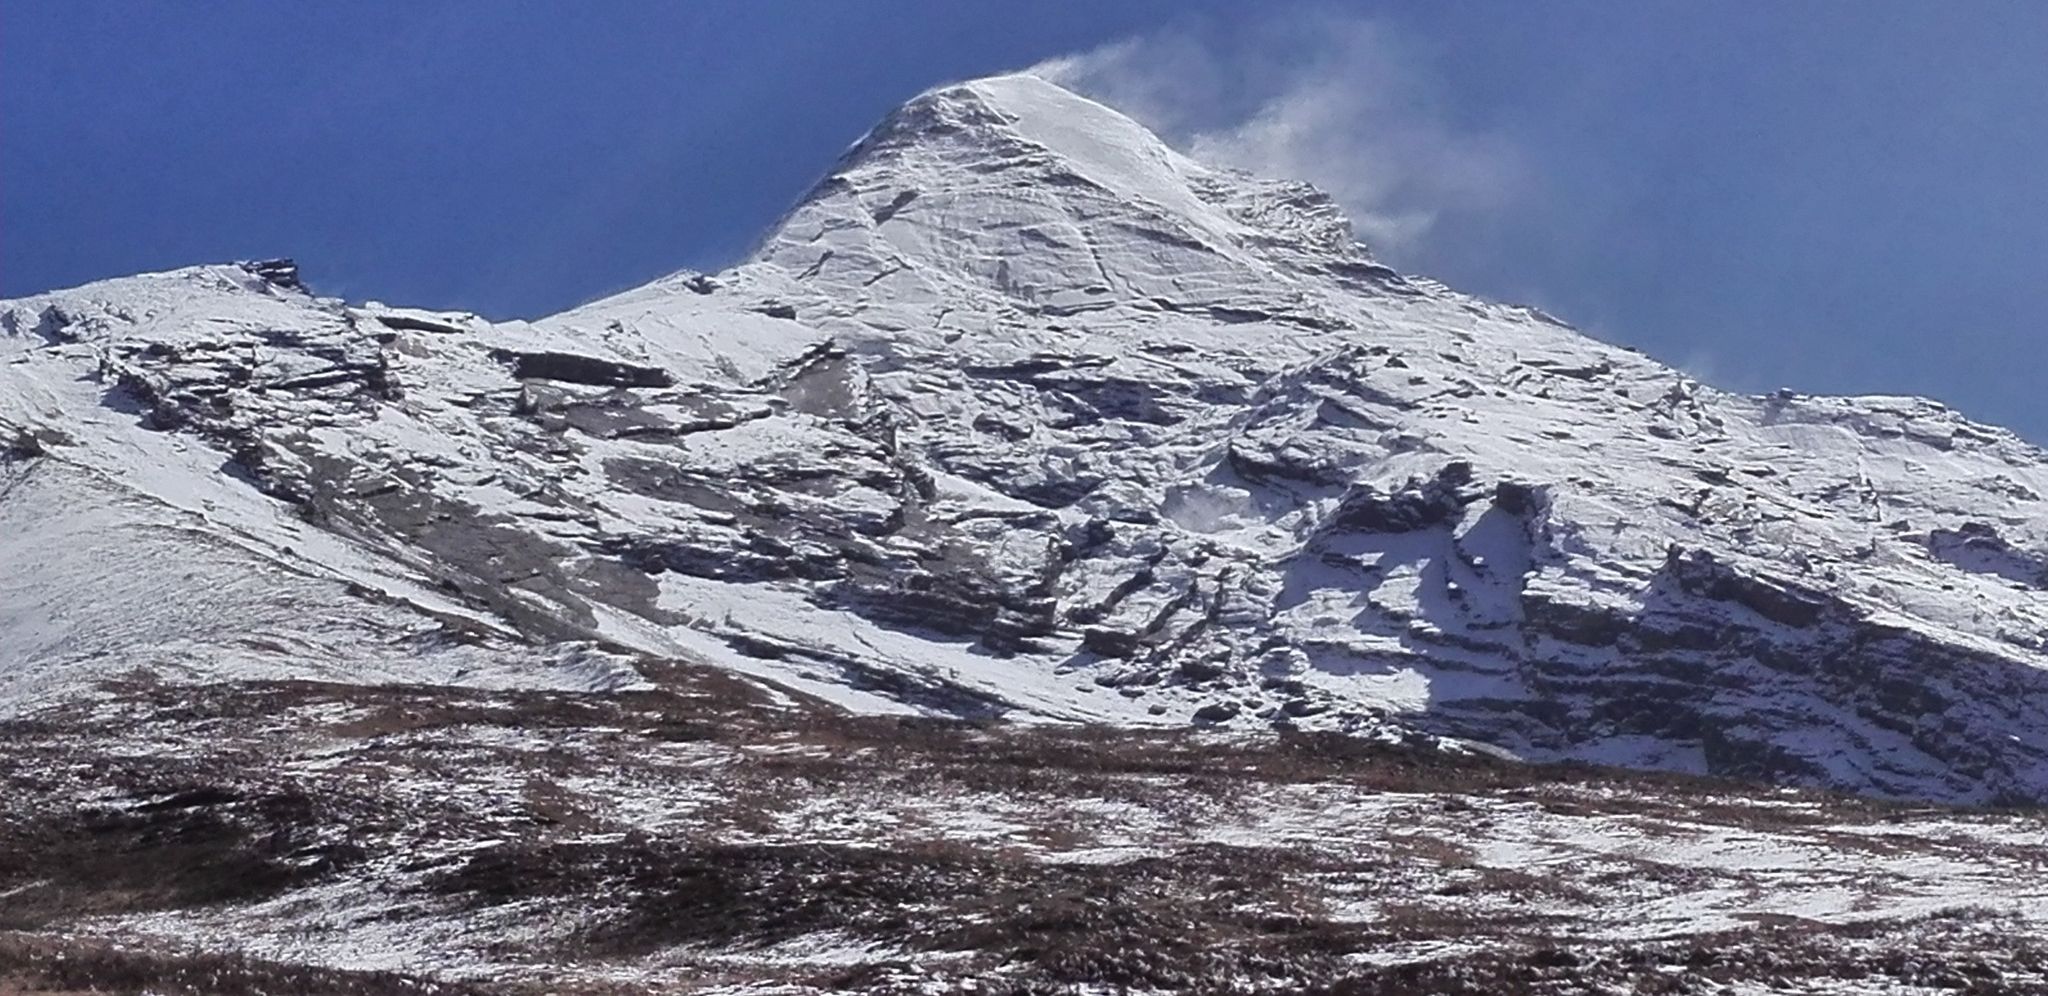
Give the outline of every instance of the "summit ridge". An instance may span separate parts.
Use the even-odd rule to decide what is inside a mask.
[[[1039,308],[1089,308],[1108,301],[1198,295],[1227,299],[1260,284],[1292,285],[1299,270],[1346,271],[1380,280],[1394,278],[1353,240],[1349,223],[1328,197],[1305,184],[1267,181],[1193,162],[1123,115],[1030,75],[1008,75],[937,88],[910,101],[862,139],[769,237],[754,259],[790,266],[824,280],[845,272],[870,294],[932,294],[961,282]]]

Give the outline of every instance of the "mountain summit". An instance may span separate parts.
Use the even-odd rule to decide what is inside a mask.
[[[1205,167],[1176,152],[1131,119],[1031,75],[1011,75],[940,88],[916,98],[868,134],[778,228],[754,258],[795,267],[825,282],[837,277],[890,298],[944,294],[954,282],[999,292],[1029,307],[1084,309],[1149,298],[1230,300],[1254,294],[1265,284],[1292,288],[1302,271],[1353,270],[1355,275],[1384,276],[1351,237],[1350,226],[1328,197],[1303,184],[1266,182]]]
[[[858,711],[1340,731],[1379,741],[1742,777],[1953,802],[2048,800],[2048,454],[1924,399],[1730,395],[1531,310],[1478,299],[1378,264],[1323,193],[1192,162],[1122,115],[1028,75],[948,85],[916,98],[863,138],[738,267],[718,274],[683,273],[546,320],[507,322],[316,296],[286,264],[212,266],[122,278],[0,305],[0,711],[28,715],[122,682],[210,683],[264,679],[594,690],[658,689],[677,662],[708,663]]]

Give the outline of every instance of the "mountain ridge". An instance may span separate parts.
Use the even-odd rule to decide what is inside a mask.
[[[0,624],[15,657],[0,676],[0,709],[29,710],[137,669],[200,682],[238,675],[600,689],[641,687],[661,659],[702,660],[859,709],[1146,724],[1305,727],[1401,742],[1484,745],[1534,760],[1585,760],[1965,802],[2048,802],[2048,454],[1923,399],[1730,395],[1531,310],[1482,301],[1380,265],[1323,194],[1194,163],[1119,114],[1032,77],[1012,75],[934,88],[871,130],[732,270],[676,274],[546,319],[515,322],[318,298],[282,265],[192,268],[0,302],[0,506],[21,571]],[[151,601],[178,570],[204,598]],[[203,563],[182,553],[194,535],[227,552]]]

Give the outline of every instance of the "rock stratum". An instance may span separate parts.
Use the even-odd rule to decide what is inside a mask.
[[[1948,805],[2048,803],[2048,452],[1926,399],[1730,394],[1531,309],[1486,301],[1380,264],[1322,192],[1194,163],[1122,115],[1026,74],[942,87],[909,102],[863,138],[739,265],[715,275],[684,272],[544,320],[510,321],[318,296],[288,261],[193,267],[0,303],[0,708],[26,756],[106,769],[102,783],[28,773],[19,852],[167,808],[221,830],[233,854],[282,833],[254,802],[323,793],[318,757],[287,762],[276,727],[240,727],[250,696],[316,697],[305,733],[354,742],[395,696],[467,730],[482,702],[581,703],[631,728],[690,709],[682,686],[710,682],[813,734],[855,722],[848,749],[874,750],[875,729],[1001,730],[1094,777],[1047,723],[1100,724],[1142,759],[1159,743],[1242,743],[1246,758],[1304,743],[1451,765],[1565,761]],[[547,883],[508,898],[482,877],[418,878],[423,896],[503,913],[634,887],[675,847],[645,815],[584,812],[557,798],[548,837],[502,870]],[[273,887],[130,909],[121,929],[216,938],[251,929],[248,908],[377,945],[261,904],[392,879],[370,857],[435,850],[389,839],[327,856],[285,848]],[[180,727],[149,749],[205,746],[210,766],[173,786],[115,765],[128,712]],[[1872,886],[1832,913],[1730,900],[1694,927],[1839,921],[1900,894]],[[2015,815],[1969,848],[1976,888],[2018,890],[2027,856],[2000,842],[2043,826]],[[0,902],[46,894],[21,930],[112,911],[0,865]],[[564,827],[639,840],[600,875],[571,859],[590,843]],[[763,721],[726,718],[720,734],[743,759],[775,753]],[[1750,826],[1772,802],[1762,787],[1740,815],[1687,801],[1700,825]],[[465,856],[489,844],[499,798],[469,807]],[[268,766],[239,770],[205,732],[219,726]],[[836,883],[856,875],[838,839],[811,856]],[[1309,821],[1316,809],[1287,776],[1258,782]],[[1165,846],[1133,828],[1112,845],[1047,844],[1048,853]],[[264,955],[351,965],[342,942]],[[405,809],[371,788],[335,784],[364,811]],[[1938,851],[1957,831],[1938,820],[1900,835]],[[849,945],[914,944],[895,920]],[[778,945],[809,931],[779,928],[726,941]],[[1425,918],[1412,962],[1455,923]],[[1448,850],[1431,867],[1506,867]],[[1128,927],[1169,933],[1179,907]],[[1605,885],[1556,884],[1584,907]],[[2038,895],[2007,914],[2038,930]],[[1217,978],[1262,979],[1258,965],[1233,963]],[[604,958],[655,950],[615,937]],[[1960,898],[1903,908],[1948,917]]]

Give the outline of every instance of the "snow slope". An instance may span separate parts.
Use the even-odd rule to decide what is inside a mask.
[[[531,324],[314,297],[286,264],[223,265],[127,278],[0,304],[0,491],[0,702],[12,710],[140,669],[183,681],[272,676],[608,686],[663,659],[708,660],[865,709],[1120,722],[1330,727],[1393,739],[1457,738],[1537,759],[1581,759],[1970,802],[2048,798],[2048,453],[1927,400],[1730,395],[1531,310],[1480,300],[1378,264],[1316,189],[1211,168],[1176,153],[1124,116],[1027,75],[942,87],[909,102],[861,140],[737,268],[715,275],[686,273]]]

